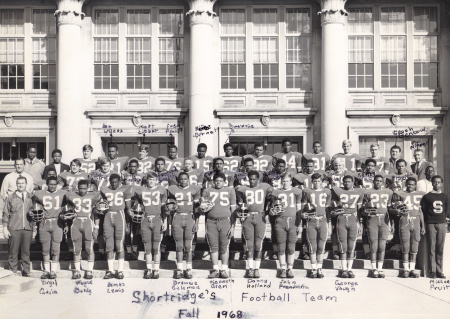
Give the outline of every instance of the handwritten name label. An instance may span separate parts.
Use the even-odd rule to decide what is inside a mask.
[[[181,133],[183,132],[183,128],[178,124],[167,124],[166,130],[166,134],[169,134],[169,136],[174,136],[171,134],[176,134]]]
[[[72,291],[76,294],[83,294],[92,295],[92,291],[89,286],[89,285],[93,285],[93,281],[91,280],[76,280],[75,283],[74,291]]]
[[[158,178],[159,182],[168,181],[173,179],[176,178],[176,174],[174,173],[178,172],[177,168],[175,167],[173,167],[173,169],[169,171],[165,172],[159,174]]]
[[[441,291],[445,291],[450,290],[450,280],[446,279],[447,280],[437,279],[434,279],[430,280],[430,290]]]
[[[121,129],[114,129],[111,125],[103,124],[102,127],[104,129],[104,133],[111,133],[109,134],[116,133],[123,133],[123,130]]]
[[[131,294],[135,300],[132,300],[132,303],[142,304],[143,303],[152,303],[156,302],[171,303],[175,303],[185,301],[187,301],[194,305],[197,301],[197,298],[202,299],[216,300],[216,293],[206,290],[200,293],[193,292],[192,294],[188,289],[185,293],[172,294],[166,291],[164,294],[158,294],[154,295],[154,293],[143,290],[144,291],[135,291]]]
[[[281,281],[280,279],[279,289],[309,289],[309,287],[292,280],[286,280],[282,279]]]
[[[248,129],[252,129],[255,127],[251,124],[246,124],[234,125],[230,123],[229,124],[229,129],[231,130],[231,134],[232,133],[236,132],[233,130],[238,129],[242,129],[240,128]]]
[[[393,133],[396,136],[403,137],[408,136],[412,136],[418,134],[422,132],[425,132],[425,127],[417,130],[415,130],[412,128],[408,127],[407,129],[403,130],[394,130]]]
[[[125,283],[118,283],[108,282],[107,285],[107,293],[124,293],[124,291],[125,291],[123,287],[125,287]]]
[[[209,281],[212,289],[225,289],[231,287],[231,284],[235,282],[234,281],[233,279],[228,279],[224,280],[211,280]]]
[[[139,126],[139,129],[138,134],[150,134],[158,132],[159,129],[155,128],[156,127],[152,124],[147,124],[149,125],[143,125]]]
[[[270,288],[271,286],[271,281],[266,279],[248,279],[247,282],[247,288]]]
[[[172,290],[183,290],[200,289],[200,287],[196,281],[191,281],[177,280],[173,280],[173,283]]]
[[[39,290],[39,294],[44,295],[53,295],[58,294],[57,290],[56,289],[57,285],[57,281],[55,280],[41,280],[41,284],[43,287]]]
[[[428,140],[427,142],[411,141],[411,144],[410,149],[413,149],[421,147],[425,147],[428,143]]]
[[[204,124],[195,127],[195,132],[193,136],[196,138],[200,138],[201,136],[210,135],[215,133],[218,132],[219,128],[212,128],[211,125],[202,125]]]
[[[348,293],[356,291],[356,288],[354,287],[358,286],[358,283],[356,282],[342,281],[336,280],[335,283],[335,287],[336,291],[341,291],[348,292]]]

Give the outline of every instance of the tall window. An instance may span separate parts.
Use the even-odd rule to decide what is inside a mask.
[[[277,9],[254,9],[253,12],[253,56],[254,78],[254,88],[257,89],[278,88],[279,78],[278,53],[278,46]]]
[[[305,8],[286,9],[286,35],[286,87],[289,88],[311,89],[311,47],[311,23],[310,10]]]
[[[113,89],[118,90],[119,86],[119,73],[118,58],[119,54],[118,50],[119,34],[119,17],[118,10],[96,10],[94,18],[95,27],[94,50],[94,89]]]
[[[53,10],[42,10],[33,10],[33,28],[32,51],[33,75],[33,89],[41,89],[56,90],[56,19]]]
[[[151,89],[151,84],[151,19],[150,10],[128,10],[127,15],[127,89]]]
[[[24,89],[24,79],[25,75],[24,64],[24,10],[6,9],[4,10],[0,10],[0,83],[1,89]]]
[[[434,89],[438,87],[438,45],[437,8],[416,7],[413,14],[414,20],[414,88],[423,88]]]
[[[245,44],[245,9],[223,9],[220,16],[221,30],[221,89],[246,89]]]
[[[373,88],[374,75],[373,38],[373,17],[371,8],[365,8],[359,9],[349,9],[349,34],[350,34],[348,43],[349,47],[348,84],[349,88]]]
[[[183,52],[184,48],[183,44],[184,30],[184,15],[182,9],[161,9],[159,12],[159,88],[163,89],[184,90],[184,75]]]

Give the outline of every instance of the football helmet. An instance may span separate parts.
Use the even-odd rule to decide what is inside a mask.
[[[243,203],[242,202],[241,206],[236,209],[236,213],[239,218],[246,218],[250,216],[250,214],[247,206]]]
[[[212,202],[210,198],[203,198],[202,196],[201,200],[200,207],[199,206],[201,212],[205,213],[210,211],[215,205],[214,202]]]
[[[171,213],[175,213],[177,211],[178,207],[177,201],[175,199],[171,198],[169,198],[164,205],[166,210],[167,211]]]
[[[145,210],[143,205],[142,205],[137,201],[135,201],[132,206],[131,211],[133,215],[132,216],[132,221],[139,224],[142,223],[145,215]]]
[[[34,203],[31,209],[31,219],[35,222],[39,222],[43,220],[45,215],[45,211],[43,207],[40,203]]]
[[[72,220],[76,218],[77,216],[77,215],[74,208],[72,204],[68,204],[64,206],[63,206],[60,214],[59,215],[60,218],[64,221]]]
[[[281,199],[277,198],[273,201],[272,202],[270,210],[270,214],[274,216],[280,215],[285,212],[285,208],[286,208],[283,201]]]
[[[408,207],[405,203],[401,201],[397,201],[392,204],[393,208],[397,211],[399,215],[405,215],[409,213],[409,211]]]
[[[316,205],[315,205],[311,203],[306,203],[304,207],[303,212],[305,214],[309,217],[315,217],[317,215],[316,210]]]
[[[377,209],[377,205],[375,204],[370,200],[365,204],[364,211],[369,215],[376,215],[378,213]]]
[[[334,200],[331,203],[330,208],[331,206],[332,212],[331,210],[331,215],[336,216],[340,214],[344,213],[344,207],[342,203],[342,202]]]
[[[97,210],[98,214],[103,215],[107,213],[109,209],[109,204],[106,200],[102,198],[96,203],[95,208]]]

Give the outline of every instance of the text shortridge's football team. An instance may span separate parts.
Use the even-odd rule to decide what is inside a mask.
[[[108,265],[104,278],[123,279],[124,258],[137,259],[137,246],[141,236],[145,249],[146,268],[144,279],[159,278],[161,251],[168,237],[173,237],[176,245],[176,278],[192,278],[193,241],[201,218],[205,218],[206,238],[210,248],[212,271],[207,278],[229,278],[228,264],[230,239],[234,236],[236,222],[241,224],[247,278],[259,278],[263,241],[269,222],[272,230],[271,239],[273,250],[270,258],[279,260],[280,278],[293,278],[294,253],[297,240],[301,236],[303,248],[300,258],[311,260],[310,278],[324,278],[322,268],[327,238],[331,236],[334,258],[342,262],[341,278],[355,278],[352,271],[357,236],[362,234],[364,247],[372,265],[371,277],[383,279],[383,264],[388,236],[395,227],[394,239],[390,242],[398,252],[403,264],[403,277],[420,277],[420,270],[415,270],[416,257],[421,236],[427,231],[427,224],[440,224],[448,215],[448,199],[440,190],[443,180],[435,174],[432,166],[427,167],[423,178],[432,184],[432,192],[417,191],[418,176],[412,172],[410,165],[400,158],[401,149],[397,146],[392,147],[390,159],[378,155],[378,145],[371,145],[371,156],[366,158],[351,152],[351,141],[343,141],[343,152],[332,157],[322,151],[320,142],[314,142],[313,151],[304,155],[291,151],[291,141],[285,138],[282,142],[282,151],[269,156],[263,154],[264,146],[256,142],[253,153],[242,157],[233,156],[233,144],[224,144],[224,156],[213,158],[206,155],[206,144],[198,144],[198,154],[184,159],[178,158],[176,145],[169,146],[168,155],[155,158],[148,156],[148,145],[141,145],[136,158],[119,157],[117,145],[109,144],[107,158],[91,159],[92,147],[87,144],[83,149],[84,158],[76,159],[70,163],[70,171],[56,176],[56,170],[49,169],[46,179],[32,197],[33,206],[28,214],[37,225],[42,246],[44,273],[42,279],[55,279],[62,237],[69,226],[74,248],[74,266],[73,279],[80,279],[82,242],[89,257],[84,278],[91,279],[94,262],[93,241],[98,238],[100,251],[105,252]],[[437,275],[442,278],[442,256],[437,261]],[[436,262],[431,264],[431,275],[436,277]],[[115,273],[113,262],[117,253],[118,269]]]

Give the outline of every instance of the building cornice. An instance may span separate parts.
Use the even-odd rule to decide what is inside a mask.
[[[9,110],[7,109],[4,109],[0,110],[0,118],[4,119],[5,117],[10,116],[16,119],[22,119],[20,120],[27,119],[49,119],[56,118],[57,114],[56,110],[52,109],[38,110],[40,109],[13,109]]]
[[[446,107],[416,107],[412,108],[398,107],[357,107],[353,108],[346,108],[346,113],[347,117],[352,118],[379,118],[390,117],[394,114],[398,114],[402,117],[407,118],[427,118],[431,117],[436,118],[440,118],[445,116],[447,112],[448,108]]]
[[[188,108],[165,109],[146,110],[138,109],[116,109],[106,108],[104,109],[89,109],[84,113],[91,119],[129,119],[131,120],[134,116],[139,115],[143,119],[183,119],[187,116]]]
[[[227,108],[216,109],[216,113],[219,118],[260,118],[265,112],[272,118],[308,118],[313,117],[317,114],[318,110],[317,108],[291,109],[277,109],[273,110],[267,109],[257,109]]]

